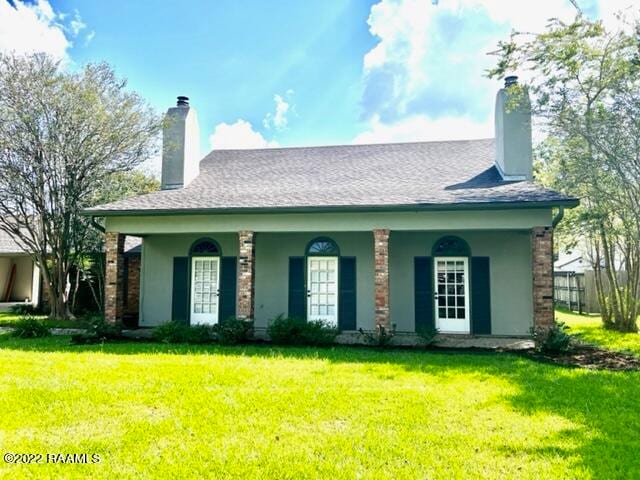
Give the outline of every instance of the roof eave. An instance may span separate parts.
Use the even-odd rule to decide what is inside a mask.
[[[243,207],[221,208],[155,209],[138,209],[122,210],[100,209],[83,210],[81,215],[96,217],[119,216],[145,216],[178,215],[227,214],[307,213],[369,212],[420,211],[438,211],[500,209],[504,210],[515,209],[529,209],[563,207],[568,208],[573,208],[579,205],[579,200],[574,197],[561,200],[505,202],[453,203],[445,204],[378,205],[321,206],[277,207]]]

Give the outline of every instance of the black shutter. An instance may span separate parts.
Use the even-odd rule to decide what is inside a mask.
[[[306,300],[307,298],[305,288],[305,257],[289,257],[289,282],[288,305],[288,317],[293,318],[306,319]]]
[[[491,334],[491,316],[490,293],[490,278],[489,257],[471,257],[471,264],[470,292],[471,300],[471,330],[473,334]]]
[[[189,276],[189,257],[174,257],[173,272],[172,312],[172,316],[171,320],[180,322],[185,324],[189,324],[189,285],[190,281]]]
[[[339,274],[339,299],[338,326],[341,331],[356,330],[356,257],[340,257]]]
[[[237,257],[221,257],[221,265],[219,293],[220,307],[219,321],[225,320],[236,315],[236,296],[237,274]]]
[[[428,328],[435,328],[433,299],[434,295],[433,286],[432,257],[414,257],[414,291],[415,313],[415,328],[416,332]]]

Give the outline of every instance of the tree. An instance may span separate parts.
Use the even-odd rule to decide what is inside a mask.
[[[83,244],[76,247],[80,253],[76,256],[75,271],[75,278],[72,285],[73,293],[71,297],[71,312],[75,313],[77,295],[80,285],[80,280],[84,281],[89,288],[95,304],[101,312],[104,307],[104,280],[105,276],[104,261],[104,236],[95,228],[87,229],[87,235],[83,239]],[[133,171],[117,172],[105,177],[101,183],[97,186],[97,190],[90,201],[90,205],[98,205],[112,202],[134,196],[153,192],[160,189],[160,181],[155,177],[138,170]]]
[[[154,154],[157,148],[160,119],[138,95],[127,90],[125,81],[119,79],[107,64],[89,64],[77,73],[63,70],[60,64],[45,54],[34,54],[23,56],[0,54],[0,184],[0,225],[33,259],[42,272],[44,283],[49,292],[52,317],[69,317],[69,272],[83,254],[92,232],[87,218],[80,215],[81,210],[92,205],[104,185],[116,174],[129,171]]]
[[[568,24],[553,19],[545,32],[540,34],[513,33],[509,41],[499,43],[497,67],[489,72],[490,77],[502,76],[508,72],[526,70],[532,79],[520,88],[528,88],[534,99],[535,116],[546,136],[538,152],[541,161],[539,178],[552,187],[581,198],[581,206],[569,214],[560,232],[569,242],[579,238],[585,239],[592,254],[592,265],[595,272],[597,293],[605,326],[623,331],[637,331],[640,272],[640,92],[639,46],[638,37],[622,31],[612,32],[606,30],[600,22],[590,22],[580,15],[572,23]]]

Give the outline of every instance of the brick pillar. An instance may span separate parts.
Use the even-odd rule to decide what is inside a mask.
[[[376,229],[373,231],[374,239],[375,277],[374,286],[375,284],[375,320],[376,326],[384,326],[388,331],[391,327],[390,321],[389,298],[389,262],[388,253],[389,229]]]
[[[554,323],[553,277],[553,227],[534,227],[532,231],[532,256],[533,278],[533,326],[535,331],[548,330]]]
[[[125,236],[115,232],[105,232],[105,239],[106,261],[105,284],[105,298],[104,302],[105,318],[107,322],[114,323],[122,320],[124,309],[124,246]]]
[[[239,271],[237,309],[237,314],[238,318],[252,320],[254,316],[255,270],[255,233],[251,231],[239,231]]]
[[[125,313],[129,315],[137,316],[139,313],[140,283],[141,255],[130,255],[127,260],[127,266],[126,295],[124,295],[126,302]]]

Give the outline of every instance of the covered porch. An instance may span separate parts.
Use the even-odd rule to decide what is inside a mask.
[[[515,210],[339,214],[189,215],[171,217],[108,217],[107,222],[107,255],[106,316],[112,321],[122,318],[122,238],[124,234],[144,236],[140,285],[140,326],[152,327],[174,319],[192,323],[214,323],[230,315],[253,320],[257,331],[266,329],[269,321],[279,315],[322,320],[337,326],[342,331],[373,330],[379,326],[410,334],[433,325],[443,333],[466,335],[527,336],[533,328],[546,328],[553,320],[552,289],[552,234],[550,209]]]

